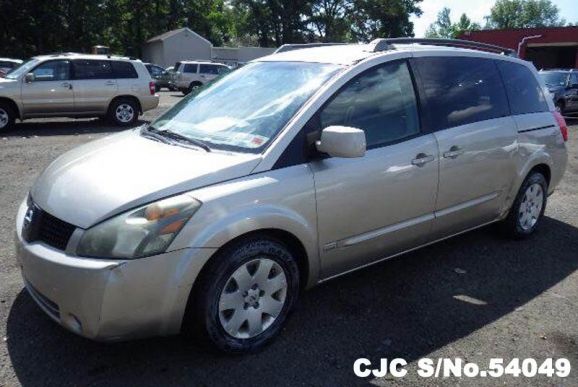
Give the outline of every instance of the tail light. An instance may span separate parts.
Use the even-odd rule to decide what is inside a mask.
[[[556,120],[561,132],[564,141],[567,142],[569,137],[568,136],[568,128],[565,120],[561,113],[557,111],[556,110],[553,114]]]
[[[152,81],[150,82],[149,83],[149,90],[151,95],[154,95],[156,91],[155,87],[155,83],[156,82]]]

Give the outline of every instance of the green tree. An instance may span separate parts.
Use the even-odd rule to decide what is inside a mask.
[[[565,26],[565,20],[560,18],[558,7],[549,0],[497,0],[495,4],[491,9],[490,15],[487,19],[487,27],[497,29],[542,27]]]
[[[449,8],[445,7],[438,13],[436,21],[429,26],[425,35],[429,38],[445,38],[450,39],[455,38],[467,31],[480,30],[481,26],[477,23],[471,21],[464,12],[457,23],[452,23],[450,15],[451,12]]]
[[[354,13],[352,16],[352,31],[355,38],[360,41],[368,41],[376,38],[399,37],[414,36],[413,28],[413,24],[410,20],[411,15],[421,16],[422,11],[419,5],[423,0],[354,0]]]

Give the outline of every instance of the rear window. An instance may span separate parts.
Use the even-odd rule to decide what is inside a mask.
[[[509,114],[506,94],[495,63],[489,59],[466,57],[429,57],[427,58],[416,58],[417,67],[421,77],[429,112],[429,118],[434,130],[440,130],[476,122],[505,116]]]
[[[138,78],[138,75],[132,63],[123,61],[112,61],[112,68],[115,78],[121,79],[134,78]]]
[[[183,72],[186,73],[197,73],[197,69],[198,65],[196,64],[186,64],[185,63]]]
[[[75,79],[108,79],[113,78],[113,74],[112,67],[110,62],[105,60],[73,60],[73,66]]]
[[[540,85],[530,69],[523,65],[516,63],[500,61],[498,67],[502,75],[508,96],[512,113],[514,115],[549,111],[549,108]]]

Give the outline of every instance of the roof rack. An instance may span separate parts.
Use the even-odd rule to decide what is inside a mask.
[[[277,49],[274,53],[275,54],[290,51],[309,48],[321,47],[328,46],[347,45],[347,43],[308,43],[306,44],[284,44]]]
[[[516,51],[511,49],[489,44],[466,40],[454,39],[412,38],[380,38],[372,41],[369,45],[372,46],[371,51],[376,52],[386,51],[392,49],[389,45],[396,44],[416,44],[462,48],[466,48],[497,53],[505,55],[518,57]]]

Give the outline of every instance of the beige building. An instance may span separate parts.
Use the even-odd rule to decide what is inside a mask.
[[[146,42],[143,48],[143,61],[157,64],[164,67],[173,66],[177,61],[186,60],[210,60],[226,64],[233,67],[247,62],[260,57],[268,55],[274,52],[275,48],[247,47],[230,48],[228,47],[215,47],[205,38],[188,28],[181,28],[153,37]]]
[[[143,60],[152,63],[165,67],[174,65],[177,61],[184,60],[211,60],[213,45],[206,39],[188,28],[181,28],[153,37],[146,42],[143,48]]]

